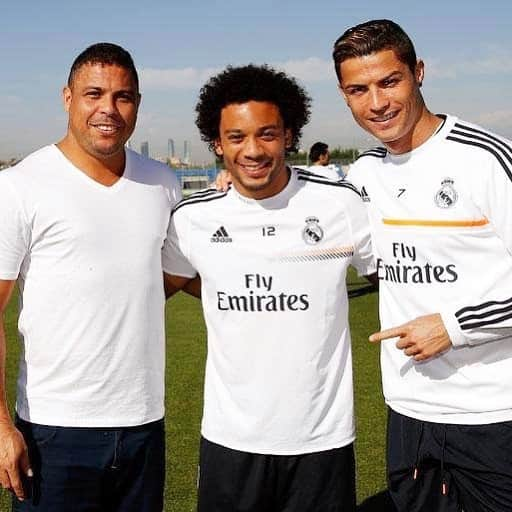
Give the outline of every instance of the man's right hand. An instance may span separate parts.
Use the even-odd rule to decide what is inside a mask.
[[[23,481],[27,478],[33,478],[33,472],[30,465],[27,446],[21,432],[14,427],[13,423],[0,425],[0,483],[3,488],[11,492],[21,501],[27,497],[23,486]]]
[[[215,181],[215,188],[219,191],[226,192],[228,189],[232,181],[230,172],[228,170],[222,169],[217,175]]]

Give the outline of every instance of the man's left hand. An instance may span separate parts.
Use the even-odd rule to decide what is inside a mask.
[[[433,357],[451,348],[452,344],[445,327],[440,314],[432,314],[419,317],[400,326],[384,330],[380,332],[372,334],[368,339],[372,342],[379,342],[391,338],[400,337],[395,346],[404,352],[407,356],[411,356],[415,361],[424,361]]]

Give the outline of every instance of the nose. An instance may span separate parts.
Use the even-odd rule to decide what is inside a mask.
[[[264,152],[259,142],[257,137],[247,137],[244,147],[244,156],[248,158],[255,159],[261,156]]]
[[[383,91],[378,87],[373,87],[375,88],[370,88],[369,93],[370,108],[373,112],[378,113],[384,112],[389,106],[389,100],[386,95],[384,91]]]
[[[107,94],[103,95],[102,100],[100,107],[101,111],[106,114],[109,115],[113,114],[117,112],[117,108],[115,98],[113,95],[112,95]]]

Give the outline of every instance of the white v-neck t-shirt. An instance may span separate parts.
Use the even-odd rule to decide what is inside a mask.
[[[164,295],[162,279],[161,250],[166,235],[170,212],[180,195],[177,179],[168,167],[127,150],[124,175],[113,185],[106,187],[93,180],[69,162],[55,145],[49,145],[30,155],[16,166],[0,173],[0,280],[18,280],[20,291],[19,330],[22,346],[17,387],[17,412],[22,419],[40,424],[66,426],[129,426],[142,424],[162,418],[164,413]]]

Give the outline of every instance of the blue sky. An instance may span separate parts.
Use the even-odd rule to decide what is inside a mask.
[[[423,92],[431,111],[451,113],[480,124],[512,139],[512,2],[503,0],[473,1],[431,0],[427,2],[360,0],[356,2],[320,0],[262,0],[258,2],[181,0],[125,2],[114,0],[76,3],[49,0],[45,2],[5,2],[1,9],[0,50],[0,114],[0,158],[24,155],[41,146],[59,140],[66,130],[66,117],[61,105],[61,90],[74,57],[89,44],[100,41],[116,42],[131,51],[140,74],[143,99],[137,128],[132,138],[133,147],[139,148],[142,140],[149,140],[151,156],[165,155],[167,138],[174,138],[178,154],[182,153],[184,140],[191,140],[193,161],[210,161],[210,155],[198,136],[194,123],[194,107],[199,89],[208,77],[228,64],[269,63],[296,76],[313,97],[313,116],[303,135],[303,148],[318,140],[324,140],[331,145],[366,147],[373,143],[354,123],[338,92],[330,59],[332,43],[347,27],[372,18],[390,18],[402,25],[414,41],[418,55],[427,63]]]

